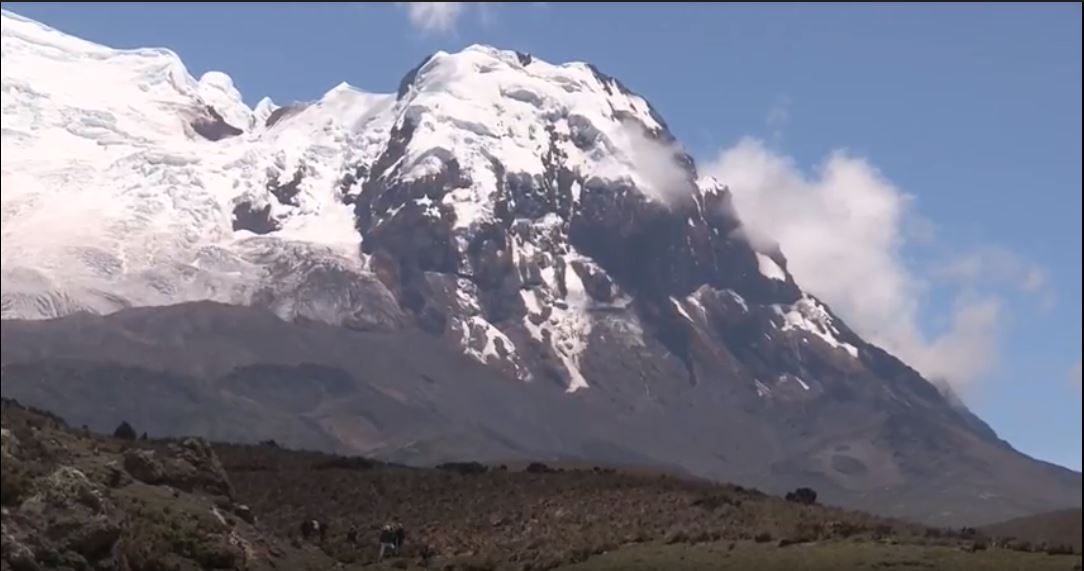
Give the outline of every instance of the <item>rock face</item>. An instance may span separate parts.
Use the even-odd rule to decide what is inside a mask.
[[[228,497],[232,496],[232,489],[219,461],[205,441],[195,438],[186,438],[181,443],[169,445],[169,455],[163,461],[154,450],[142,449],[129,449],[124,452],[124,468],[135,479],[151,485],[165,485],[188,492],[200,491],[214,495]]]
[[[85,376],[117,390],[162,387],[172,398],[139,392],[164,411],[138,423],[168,433],[193,425],[234,436],[239,426],[265,427],[275,418],[306,444],[418,462],[547,455],[678,466],[687,472],[784,490],[812,484],[826,499],[924,519],[934,513],[969,522],[1080,504],[1080,476],[1023,457],[905,364],[865,341],[788,273],[784,252],[751,248],[725,185],[701,176],[649,102],[586,63],[554,65],[529,56],[482,46],[432,55],[404,77],[396,94],[367,94],[343,83],[313,103],[250,111],[222,73],[192,79],[175,55],[158,50],[118,52],[69,37],[5,12],[3,316],[36,318],[207,300],[268,309],[298,327],[211,305],[116,313],[106,321],[77,316],[59,324],[5,323],[3,392],[79,417],[106,422],[86,405],[30,379],[70,386],[69,376]],[[70,100],[70,79],[91,67],[110,92]],[[42,132],[51,130],[88,154],[50,161]],[[228,135],[208,137],[186,127],[210,110]],[[101,374],[106,354],[125,375]],[[489,370],[448,358],[450,348]],[[41,239],[40,224],[69,229]],[[199,421],[213,411],[226,420],[210,426]],[[157,478],[152,459],[136,458],[152,477]],[[354,334],[383,331],[391,342]],[[49,181],[75,181],[60,194]],[[274,375],[259,377],[260,366],[273,366]],[[234,422],[240,411],[259,422]],[[312,321],[346,327],[320,330]]]

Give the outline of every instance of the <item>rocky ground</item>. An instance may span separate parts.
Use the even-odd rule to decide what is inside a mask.
[[[271,441],[258,446],[213,445],[196,438],[161,440],[104,436],[68,426],[53,415],[3,401],[3,552],[0,569],[16,571],[41,569],[154,571],[210,569],[444,569],[448,570],[639,569],[840,568],[850,566],[951,569],[1080,569],[1071,547],[987,537],[972,529],[934,529],[818,505],[803,505],[742,487],[589,466],[514,465],[505,467],[466,463],[427,469],[409,468],[362,459],[283,449]],[[408,537],[401,556],[376,562],[379,527],[392,519],[404,524]],[[324,533],[303,534],[303,524],[316,519]]]
[[[121,440],[70,429],[58,419],[5,401],[2,410],[2,570],[24,571],[43,569],[152,571],[218,569],[329,569],[335,563],[317,548],[290,546],[257,524],[251,510],[239,503],[225,471],[210,446],[200,439],[185,439],[166,444]]]

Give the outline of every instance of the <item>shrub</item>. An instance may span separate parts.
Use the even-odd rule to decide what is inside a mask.
[[[0,464],[0,469],[2,472],[0,482],[0,505],[9,506],[18,504],[29,488],[29,479],[23,474],[9,467],[12,462],[6,461]]]
[[[987,545],[985,541],[978,540],[970,543],[965,546],[965,551],[973,553],[976,552],[984,551],[987,549]]]
[[[1049,555],[1071,555],[1075,554],[1074,548],[1064,545],[1051,545],[1046,548],[1045,552]]]
[[[846,539],[858,534],[862,530],[859,526],[843,521],[833,521],[828,524],[828,532],[832,535],[841,538]]]
[[[725,495],[707,495],[696,499],[690,504],[694,507],[699,507],[706,510],[715,510],[721,507],[726,506],[736,505],[736,501]]]
[[[373,461],[362,457],[356,457],[336,456],[330,459],[317,463],[312,467],[316,470],[340,469],[353,470],[367,470],[372,468],[376,465]]]
[[[438,465],[437,469],[458,473],[464,475],[478,475],[488,473],[488,467],[478,462],[449,462]]]
[[[684,529],[672,529],[665,534],[664,541],[667,544],[687,543],[691,541],[689,535]]]
[[[812,505],[816,503],[817,497],[816,491],[807,487],[802,487],[786,494],[785,499],[790,502],[798,503],[804,505]]]
[[[531,462],[526,468],[526,472],[531,473],[552,473],[556,471],[545,464],[540,462]]]
[[[113,434],[114,438],[131,441],[135,440],[137,436],[135,429],[126,421],[122,421],[120,425],[114,430]]]
[[[874,529],[874,534],[873,532],[874,539],[879,540],[889,537],[892,533],[892,527],[887,524],[878,524]]]

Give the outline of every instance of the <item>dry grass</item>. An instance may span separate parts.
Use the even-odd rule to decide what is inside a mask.
[[[725,542],[699,545],[647,545],[618,550],[576,565],[562,567],[560,571],[698,571],[706,569],[721,571],[834,571],[850,569],[917,571],[1067,571],[1080,568],[1080,556],[1052,556],[993,549],[975,552],[949,547],[907,545],[875,542],[832,541],[782,548],[767,544]]]
[[[317,454],[291,452],[269,447],[221,446],[217,448],[241,501],[249,504],[281,535],[296,536],[303,520],[316,519],[328,523],[330,531],[320,547],[343,562],[373,562],[379,526],[390,520],[402,521],[408,531],[406,559],[416,562],[422,550],[464,567],[545,569],[578,562],[625,545],[654,542],[681,544],[752,540],[773,546],[840,539],[893,540],[910,543],[956,545],[968,541],[957,532],[929,532],[925,528],[854,512],[814,505],[808,507],[735,486],[602,469],[538,471],[491,469],[481,473],[476,467],[427,470],[360,462],[355,466]],[[353,527],[360,539],[358,547],[347,542],[347,534]]]

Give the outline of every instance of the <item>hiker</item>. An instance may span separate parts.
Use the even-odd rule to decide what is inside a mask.
[[[346,537],[348,543],[352,546],[357,547],[357,538],[358,534],[356,526],[351,526],[348,531]]]
[[[321,526],[319,522],[313,519],[303,521],[300,529],[302,537],[306,541],[311,539],[315,535],[321,533]]]
[[[402,524],[396,523],[394,527],[395,541],[396,549],[396,553],[399,554],[402,550],[405,539],[405,530]]]
[[[381,530],[379,538],[380,549],[379,552],[379,560],[383,560],[386,555],[390,553],[398,554],[398,547],[396,530],[392,524],[386,524]]]

